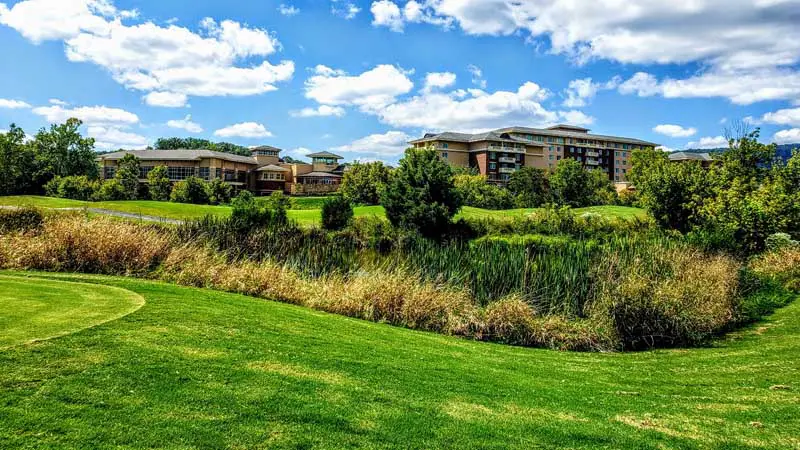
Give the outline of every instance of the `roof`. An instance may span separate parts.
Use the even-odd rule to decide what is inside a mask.
[[[329,152],[317,152],[319,153],[314,153],[306,155],[305,154],[306,157],[315,158],[327,158],[344,159],[343,157]]]
[[[313,172],[305,174],[295,176],[298,178],[310,177],[315,178],[322,178],[326,177],[337,178],[341,178],[341,176],[333,173],[327,172]]]
[[[712,161],[713,157],[708,153],[681,152],[674,152],[669,154],[669,159],[673,161],[689,160],[706,161]]]
[[[132,154],[141,160],[180,161],[195,161],[203,159],[213,158],[233,162],[255,165],[258,164],[253,157],[236,155],[228,153],[206,150],[175,149],[177,150],[131,150],[115,152],[99,156],[99,160],[117,160],[121,159],[127,154]]]
[[[275,147],[267,145],[263,145],[255,147],[254,147],[249,150],[254,151],[273,151],[280,152],[283,150],[282,149]]]
[[[580,139],[593,139],[657,147],[658,144],[638,139],[588,133],[588,129],[566,125],[558,125],[545,129],[541,129],[526,127],[511,127],[494,130],[486,133],[472,134],[449,132],[445,132],[437,134],[426,134],[423,138],[410,141],[412,143],[424,142],[442,140],[442,141],[461,142],[468,143],[488,140],[495,141],[524,143],[528,145],[537,145],[542,144],[526,140],[516,139],[510,136],[504,137],[501,135],[510,133],[529,134],[533,134],[547,136],[577,138]]]
[[[275,165],[270,164],[262,166],[255,170],[258,171],[263,171],[282,172],[287,172],[290,170],[283,167],[282,167]]]

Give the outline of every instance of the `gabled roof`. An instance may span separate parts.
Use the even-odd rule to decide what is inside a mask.
[[[99,156],[98,160],[117,160],[121,159],[127,154],[132,154],[141,160],[146,161],[194,161],[211,158],[246,164],[256,165],[257,163],[253,157],[236,155],[228,153],[206,150],[174,149],[176,150],[131,150],[115,152]]]
[[[669,159],[673,161],[689,160],[706,161],[713,161],[713,157],[708,153],[681,152],[674,152],[669,154]]]
[[[275,165],[270,164],[259,167],[259,168],[255,170],[260,172],[262,171],[279,172],[289,172],[289,169]]]
[[[254,147],[249,150],[254,151],[273,151],[280,152],[283,150],[282,149],[275,147],[267,145],[263,145],[255,147]]]
[[[328,172],[313,172],[305,174],[295,176],[298,178],[312,177],[310,178],[323,178],[327,177],[332,178],[342,178],[342,176],[340,175]]]
[[[546,129],[542,129],[516,126],[499,129],[484,133],[472,134],[449,132],[434,134],[428,133],[423,138],[410,141],[411,144],[415,143],[435,141],[444,141],[470,143],[487,140],[503,142],[511,142],[524,143],[528,145],[544,145],[540,142],[517,139],[506,135],[510,133],[525,134],[583,139],[593,139],[657,147],[657,144],[637,139],[604,135],[590,134],[588,129],[580,127],[567,125],[558,125]]]
[[[344,159],[343,157],[329,152],[324,151],[322,152],[314,153],[306,155],[305,154],[306,157],[315,158],[329,158],[340,159]]]

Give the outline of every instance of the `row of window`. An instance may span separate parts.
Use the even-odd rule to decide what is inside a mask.
[[[194,176],[201,178],[207,181],[211,179],[211,169],[207,167],[193,168],[195,167],[177,167],[167,166],[167,176],[172,181],[179,181]],[[247,172],[228,169],[224,170],[220,168],[216,168],[214,173],[216,178],[224,178],[225,181],[233,181],[246,182]],[[116,167],[110,166],[105,166],[103,172],[104,179],[109,179],[114,178],[116,171]],[[139,171],[139,179],[146,179],[151,171],[153,170],[154,166],[140,166]]]
[[[636,145],[610,142],[587,139],[569,138],[565,139],[561,137],[556,137],[548,136],[548,137],[532,135],[523,135],[526,140],[537,142],[545,142],[549,144],[575,144],[598,145],[603,145],[609,148],[613,148],[625,150],[637,150],[643,148],[650,148]]]
[[[263,172],[261,178],[261,180],[266,181],[285,181],[285,175],[282,173]]]

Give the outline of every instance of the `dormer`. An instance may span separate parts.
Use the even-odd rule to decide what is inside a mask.
[[[312,158],[313,172],[331,172],[340,166],[339,161],[344,157],[328,152],[321,152],[317,153],[313,153],[306,156]]]
[[[279,164],[279,155],[282,150],[271,146],[264,145],[257,147],[251,149],[251,154],[256,160],[259,166],[270,165],[275,165]]]

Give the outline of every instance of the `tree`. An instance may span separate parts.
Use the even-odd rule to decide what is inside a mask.
[[[55,197],[86,201],[94,199],[95,193],[99,188],[98,182],[90,179],[83,175],[78,176],[69,176],[63,177],[57,176],[48,182],[44,187],[47,195]]]
[[[231,198],[233,190],[231,186],[220,178],[214,178],[208,185],[209,196],[211,204],[224,204],[229,202]]]
[[[481,175],[456,175],[454,178],[454,185],[462,199],[464,205],[473,207],[496,210],[509,209],[513,207],[514,199],[510,192],[506,189],[488,183],[486,177]]]
[[[249,156],[252,154],[251,150],[245,147],[225,142],[215,143],[204,139],[171,137],[169,138],[160,138],[155,142],[155,150],[182,150],[186,149],[191,150],[202,149],[229,153],[244,156]]]
[[[525,166],[512,174],[508,184],[508,190],[515,198],[515,203],[518,208],[535,208],[551,202],[552,198],[549,181],[545,170],[527,166]]]
[[[150,170],[148,174],[148,179],[149,193],[152,200],[161,201],[169,201],[172,188],[172,184],[169,179],[168,174],[168,170],[166,166],[160,165],[162,166],[157,166]]]
[[[209,204],[209,196],[207,184],[205,181],[197,177],[192,176],[176,183],[172,190],[171,197],[171,201],[180,203],[203,204]]]
[[[137,200],[139,185],[140,163],[139,158],[132,154],[128,153],[123,158],[119,160],[116,173],[114,178],[122,185],[124,192],[124,199],[129,200]]]
[[[31,143],[35,151],[38,168],[36,175],[36,181],[40,186],[56,176],[63,176],[84,175],[91,179],[98,178],[98,166],[95,160],[94,143],[94,138],[83,138],[78,130],[82,123],[79,119],[69,118],[66,123],[58,125],[51,125],[49,131],[44,129],[40,130]]]
[[[595,190],[597,186],[596,180],[589,171],[585,170],[580,162],[572,159],[565,159],[560,161],[555,170],[550,177],[550,186],[552,190],[554,199],[558,203],[575,207],[580,207],[592,205],[595,201]]]
[[[349,201],[356,204],[375,205],[380,203],[380,194],[384,190],[389,179],[389,169],[380,162],[364,163],[360,163],[356,162],[345,172],[340,189],[341,194]]]
[[[411,149],[406,150],[404,158],[400,162],[399,168],[394,171],[382,197],[382,202],[389,220],[395,226],[415,229],[428,236],[439,237],[446,232],[452,218],[460,209],[462,201],[454,185],[453,175],[451,167],[439,158],[436,151],[432,149]]]
[[[113,201],[129,199],[129,193],[124,185],[116,178],[103,181],[93,196],[93,200],[98,201]]]
[[[23,130],[12,123],[10,129],[4,133],[0,133],[0,175],[0,195],[7,195],[28,193],[34,190],[33,179],[36,169],[36,161],[35,154],[31,146],[25,143],[25,134]]]
[[[340,230],[346,227],[352,219],[354,215],[353,207],[349,201],[342,195],[336,195],[325,200],[322,206],[322,225],[325,230]]]

